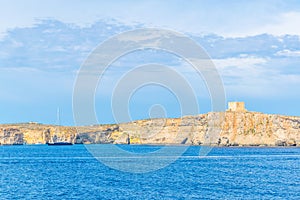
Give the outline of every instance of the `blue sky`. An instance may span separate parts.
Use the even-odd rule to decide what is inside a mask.
[[[0,16],[0,123],[35,121],[43,123],[56,123],[56,108],[61,107],[62,123],[68,125],[73,125],[72,106],[72,95],[76,74],[82,63],[98,44],[118,33],[143,27],[165,28],[184,33],[192,38],[208,52],[220,73],[224,84],[227,100],[245,101],[248,109],[263,112],[300,116],[299,102],[300,68],[300,3],[296,1],[154,1],[98,1],[94,0],[84,1],[39,1],[35,0],[21,1],[1,1]],[[151,62],[155,62],[173,66],[188,78],[195,89],[200,107],[200,114],[210,111],[210,98],[205,86],[188,66],[179,59],[163,52],[145,51],[132,54],[120,59],[111,66],[111,70],[107,73],[102,86],[98,88],[96,97],[96,107],[99,123],[113,123],[114,119],[111,112],[109,92],[113,83],[117,81],[124,71],[119,69],[121,65],[124,69]],[[142,89],[135,93],[129,103],[132,119],[148,118],[151,105],[159,104],[164,105],[168,117],[180,117],[180,110],[177,101],[170,92],[151,86]]]

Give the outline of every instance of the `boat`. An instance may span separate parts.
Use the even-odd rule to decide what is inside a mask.
[[[57,141],[58,140],[54,141],[53,142],[53,137],[51,142],[47,142],[46,144],[50,146],[54,146],[69,145],[73,145],[73,143],[65,141],[66,140],[61,140],[61,138]],[[57,114],[58,127],[59,129],[60,123],[60,114],[59,109],[58,107]]]
[[[45,145],[43,143],[39,142],[35,143],[32,145]]]
[[[55,146],[64,145],[74,145],[72,143],[64,141],[60,141],[56,142],[50,142],[46,144],[49,145],[57,145]]]

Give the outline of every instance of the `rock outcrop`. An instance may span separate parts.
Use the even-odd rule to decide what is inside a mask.
[[[37,144],[41,143],[43,144],[60,139],[62,139],[71,142],[75,140],[77,133],[75,127],[66,127],[60,126],[46,125],[35,123],[22,123],[20,124],[6,124],[0,125],[0,144],[4,145],[21,144],[25,143],[28,144]]]
[[[266,114],[255,112],[250,112],[237,106],[238,110],[230,109],[225,112],[214,112],[193,116],[186,116],[181,118],[169,119],[158,119],[140,120],[127,123],[108,125],[99,125],[80,127],[66,127],[27,123],[29,124],[14,124],[0,125],[0,144],[19,144],[24,143],[31,144],[48,142],[52,140],[63,139],[68,142],[89,144],[94,143],[110,143],[127,144],[130,139],[130,144],[178,144],[228,146],[300,146],[300,117]]]

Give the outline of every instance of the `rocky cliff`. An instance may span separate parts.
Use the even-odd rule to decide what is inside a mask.
[[[234,146],[300,146],[300,117],[265,114],[254,112],[229,110],[225,112],[215,112],[193,116],[187,116],[182,118],[170,119],[159,119],[139,120],[128,123],[109,125],[100,125],[80,127],[70,127],[46,125],[34,123],[0,125],[0,144],[20,144],[24,143],[31,144],[41,143],[45,144],[46,142],[62,140],[77,143],[83,143],[87,144],[94,143],[128,143],[128,138],[131,144],[182,144],[205,145]]]

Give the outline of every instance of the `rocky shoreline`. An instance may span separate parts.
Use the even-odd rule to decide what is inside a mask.
[[[229,107],[227,111],[223,112],[213,112],[192,116],[187,116],[180,118],[171,118],[140,120],[127,123],[104,125],[98,125],[74,127],[47,125],[32,122],[19,124],[6,124],[0,125],[0,145],[6,145],[35,144],[45,144],[52,141],[65,141],[77,144],[149,144],[157,145],[162,144],[225,146],[300,146],[300,117],[269,114],[265,114],[257,112],[250,112],[245,109],[243,102],[229,102]]]
[[[163,119],[141,120],[128,123],[111,125],[99,125],[80,127],[72,127],[47,125],[34,123],[14,124],[6,124],[0,125],[0,142],[2,145],[7,144],[45,144],[54,138],[64,138],[67,142],[90,144],[107,144],[111,143],[118,144],[126,144],[129,137],[131,144],[165,144],[198,145],[227,146],[300,146],[300,117],[293,117],[278,115],[271,115],[254,112],[234,112],[229,111],[221,113],[210,113],[194,116],[187,116],[182,118],[172,119]]]

